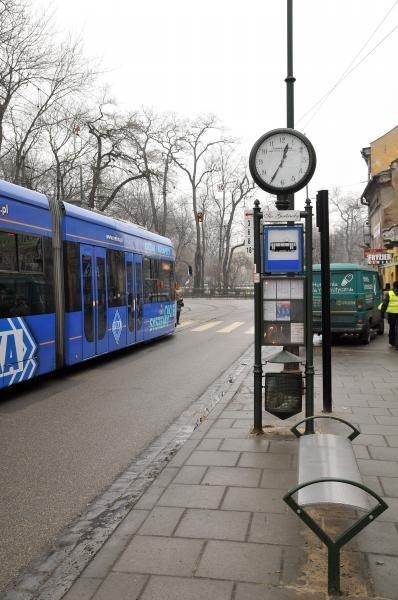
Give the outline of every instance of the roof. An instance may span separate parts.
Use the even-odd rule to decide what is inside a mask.
[[[171,240],[158,234],[152,232],[142,227],[127,221],[116,219],[101,213],[90,210],[65,202],[63,202],[65,213],[67,216],[98,225],[102,225],[114,230],[162,244],[173,246]]]
[[[397,131],[398,133],[398,126],[396,126],[394,127],[388,131],[371,142],[371,144],[373,144],[381,140],[386,136],[392,133]]]
[[[344,270],[344,271],[348,270],[361,271],[365,270],[370,271],[374,271],[376,270],[369,265],[364,264],[362,265],[354,263],[330,263],[330,270],[336,271],[339,270]],[[321,264],[313,264],[313,271],[321,271]]]
[[[39,207],[49,209],[47,197],[43,194],[0,179],[0,195],[9,199],[22,201]]]
[[[171,240],[158,234],[152,232],[138,225],[123,220],[115,219],[104,214],[100,213],[76,206],[66,202],[62,202],[66,215],[84,221],[107,227],[127,234],[132,235],[168,246],[172,246]],[[48,198],[43,194],[0,179],[0,197],[7,198],[24,202],[50,211]]]

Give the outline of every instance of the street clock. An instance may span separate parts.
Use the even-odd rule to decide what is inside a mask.
[[[256,141],[250,153],[249,166],[253,179],[259,187],[268,192],[276,195],[293,193],[305,187],[312,177],[316,166],[316,153],[311,143],[302,133],[290,128],[279,128],[267,132]]]

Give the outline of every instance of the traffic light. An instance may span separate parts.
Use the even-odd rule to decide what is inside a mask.
[[[197,218],[198,222],[203,222],[203,212],[197,212]]]

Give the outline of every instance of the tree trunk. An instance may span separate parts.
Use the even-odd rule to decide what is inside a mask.
[[[95,200],[98,188],[100,184],[101,162],[102,146],[102,142],[101,137],[94,132],[90,131],[97,139],[97,152],[96,161],[92,168],[93,173],[92,180],[92,185],[89,193],[88,200],[88,207],[94,210],[95,204]]]
[[[195,264],[194,277],[194,288],[203,288],[202,263],[203,265],[202,256],[202,242],[201,237],[200,224],[196,217],[196,244],[194,266]]]
[[[170,156],[171,152],[169,150],[166,156],[164,171],[162,190],[163,217],[161,225],[161,229],[160,233],[164,236],[166,235],[167,223],[168,210],[167,203],[167,189],[168,175],[170,160]]]

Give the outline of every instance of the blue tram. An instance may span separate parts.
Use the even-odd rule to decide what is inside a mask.
[[[0,180],[0,388],[134,344],[175,332],[176,309],[174,279],[174,250],[170,240],[127,222],[120,221],[64,202],[56,202],[39,193]]]

